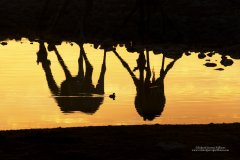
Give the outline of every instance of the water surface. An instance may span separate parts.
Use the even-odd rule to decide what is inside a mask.
[[[235,62],[230,66],[226,67],[221,64],[221,55],[216,53],[211,57],[206,57],[200,60],[198,53],[192,53],[188,56],[183,53],[181,57],[169,58],[166,52],[164,64],[163,62],[163,54],[155,54],[151,51],[147,54],[146,50],[140,54],[136,52],[130,54],[123,45],[123,47],[117,46],[115,53],[106,49],[96,48],[90,44],[84,44],[82,49],[85,53],[82,59],[84,72],[88,70],[88,74],[92,74],[92,79],[85,75],[85,82],[89,82],[92,80],[92,84],[86,84],[82,83],[79,65],[80,46],[75,43],[71,44],[66,42],[49,49],[47,43],[42,43],[40,48],[40,43],[35,42],[31,44],[26,39],[21,42],[9,41],[7,46],[0,46],[0,82],[1,90],[0,95],[1,99],[0,108],[0,129],[50,128],[55,127],[114,125],[149,124],[199,124],[240,122],[240,109],[239,105],[240,89],[239,91],[240,81],[239,77],[240,71],[240,64],[238,60],[232,60]],[[215,67],[206,67],[205,65],[209,61],[218,65]],[[92,67],[91,71],[85,65],[86,59]],[[117,94],[115,100],[108,97],[113,93]],[[146,85],[146,78],[150,72],[149,85]],[[48,54],[47,59],[44,56],[44,48]],[[223,71],[215,70],[222,67]],[[149,63],[146,61],[149,54]]]

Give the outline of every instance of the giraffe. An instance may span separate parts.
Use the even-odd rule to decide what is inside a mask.
[[[65,75],[65,79],[59,87],[56,82],[52,73],[50,65],[50,61],[47,57],[47,51],[44,42],[39,42],[39,50],[37,54],[37,62],[42,64],[42,67],[44,71],[49,88],[52,94],[61,110],[66,113],[75,111],[79,111],[83,112],[87,114],[94,114],[98,110],[104,99],[104,80],[106,69],[106,50],[104,50],[104,54],[103,61],[99,78],[96,87],[92,84],[92,78],[93,68],[87,57],[84,49],[83,44],[79,43],[78,44],[80,48],[80,53],[78,61],[78,72],[77,76],[72,76],[72,75],[54,44],[48,44],[48,51],[54,51],[57,57],[58,61],[62,68]],[[83,62],[85,62],[85,71],[84,73]]]
[[[120,61],[125,69],[127,70],[130,75],[131,76],[136,88],[135,105],[135,107],[140,116],[145,120],[152,120],[156,117],[160,116],[164,108],[166,101],[164,89],[164,80],[169,70],[174,66],[175,62],[181,57],[177,57],[165,67],[165,55],[163,55],[161,68],[159,73],[160,75],[159,77],[155,79],[155,75],[154,74],[154,79],[151,80],[152,75],[150,67],[149,52],[148,48],[147,50],[146,48],[146,55],[147,59],[145,58],[145,54],[143,50],[139,52],[139,56],[137,60],[137,67],[134,68],[133,72],[127,63],[126,63],[116,50],[112,50],[116,56]],[[137,71],[135,70],[139,70],[139,79],[135,76],[134,71]],[[146,70],[146,76],[144,79],[144,73]]]

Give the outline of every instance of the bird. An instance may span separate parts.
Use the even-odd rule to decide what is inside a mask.
[[[198,54],[198,58],[201,59],[203,59],[207,56],[203,53],[199,53],[201,54]]]
[[[222,64],[222,65],[226,67],[226,66],[230,66],[234,63],[233,60],[229,59],[225,56],[220,57],[223,59],[219,62]]]
[[[115,96],[116,98],[115,93],[112,94],[108,96],[112,99],[115,100]]]

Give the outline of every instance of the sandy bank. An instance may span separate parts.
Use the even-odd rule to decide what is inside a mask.
[[[5,160],[10,159],[163,159],[226,159],[238,159],[239,155],[240,140],[239,136],[240,132],[240,128],[239,124],[212,124],[208,125],[161,125],[139,126],[119,126],[97,127],[69,128],[25,130],[15,131],[0,131],[0,158]],[[205,149],[200,147],[204,147],[209,151],[199,151]],[[193,151],[193,149],[197,149],[198,151]],[[216,152],[212,152],[214,148]]]

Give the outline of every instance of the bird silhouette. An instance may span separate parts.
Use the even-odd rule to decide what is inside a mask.
[[[224,66],[226,67],[229,66],[230,66],[234,63],[233,60],[229,59],[225,56],[220,57],[223,59],[219,62]]]
[[[114,101],[116,96],[114,92],[113,94],[109,95],[109,98],[113,99]]]

